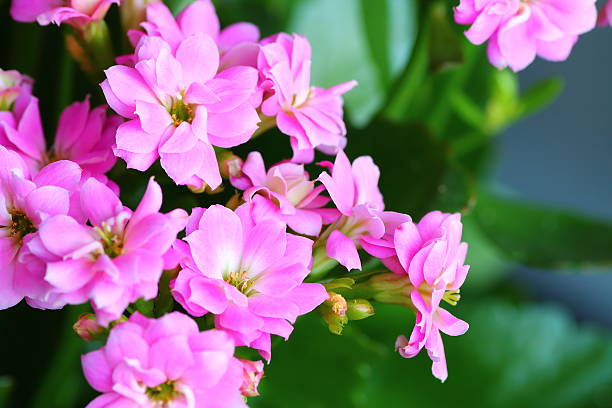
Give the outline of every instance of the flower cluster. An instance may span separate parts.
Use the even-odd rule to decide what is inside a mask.
[[[567,59],[579,36],[595,28],[597,16],[596,0],[575,0],[571,1],[557,0],[460,0],[460,4],[455,9],[455,19],[458,24],[472,25],[464,34],[473,43],[479,45],[488,41],[488,58],[494,66],[502,68],[508,66],[515,71],[520,71],[532,63],[536,56],[552,61],[563,61]]]
[[[25,298],[29,306],[48,309],[89,302],[93,313],[81,317],[73,328],[84,340],[106,340],[105,346],[82,357],[86,379],[101,395],[87,407],[246,407],[245,397],[257,396],[265,360],[272,360],[272,335],[288,339],[297,318],[318,308],[327,323],[334,321],[327,313],[337,314],[347,322],[375,314],[369,300],[401,304],[414,310],[417,322],[410,338],[400,337],[396,343],[401,356],[412,357],[425,348],[434,362],[433,374],[444,381],[447,371],[440,332],[456,336],[466,331],[468,325],[440,307],[442,300],[454,305],[469,268],[464,263],[468,245],[461,243],[460,215],[431,212],[416,225],[407,214],[386,211],[379,185],[380,171],[369,155],[350,161],[343,149],[347,144],[342,95],[356,85],[353,80],[324,90],[310,84],[311,49],[306,37],[281,33],[262,39],[256,26],[242,22],[222,29],[211,1],[196,0],[175,17],[161,1],[132,12],[146,19],[127,33],[134,52],[117,58],[117,64],[107,68],[100,89],[113,113],[104,105],[91,109],[89,98],[71,105],[62,113],[52,146],[47,147],[31,79],[14,71],[0,71],[0,264],[0,308],[10,308]],[[155,172],[158,160],[168,183],[187,186],[194,193],[211,192],[229,184],[239,192],[225,205],[161,211],[164,192],[152,176],[139,203],[133,211],[122,203],[118,185],[107,176],[119,157],[133,170]],[[113,1],[37,1],[34,8],[25,1],[13,0],[12,15],[21,21],[65,23],[82,28],[102,18]],[[244,161],[229,150],[276,126],[287,137],[293,153],[291,158],[267,167],[262,154],[252,150]],[[482,2],[464,1],[456,11],[464,21],[480,19]],[[386,266],[367,275],[350,273],[362,269],[363,249]],[[320,173],[312,178],[304,166],[314,161],[315,150],[336,158],[318,163]],[[352,283],[336,290],[327,275],[335,268],[336,274],[350,274]],[[242,360],[234,357],[236,346],[257,351],[263,360]],[[563,27],[558,38],[574,37],[585,27]],[[190,317],[161,304],[173,298]],[[501,21],[485,24],[502,38]],[[139,7],[121,2],[123,16]],[[505,53],[504,62],[516,67],[514,59]],[[367,298],[351,295],[369,292]]]

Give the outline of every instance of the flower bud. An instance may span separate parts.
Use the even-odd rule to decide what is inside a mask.
[[[375,309],[368,300],[362,299],[352,299],[347,301],[347,316],[349,320],[359,320],[364,319],[371,316],[375,314]]]
[[[146,20],[146,9],[148,5],[158,2],[161,0],[121,0],[120,12],[122,24],[125,32],[131,29],[137,30],[140,26],[140,23]]]
[[[400,275],[393,273],[386,273],[373,276],[365,282],[354,286],[354,288],[362,293],[371,293],[374,300],[383,303],[395,304],[407,306],[412,306],[411,296],[410,298],[411,293],[414,288],[411,284],[408,275]]]
[[[327,324],[330,331],[335,334],[340,335],[345,325],[348,321],[347,312],[348,307],[347,302],[340,294],[333,292],[329,292],[329,298],[322,304],[318,308],[324,320]]]
[[[264,374],[264,365],[262,361],[239,360],[243,366],[243,381],[240,389],[243,396],[250,397],[257,396],[259,395],[258,388],[259,383]]]
[[[240,177],[242,176],[242,170],[243,160],[239,157],[234,154],[230,151],[225,151],[218,156],[218,160],[220,172],[222,177],[226,179]]]
[[[73,326],[73,329],[78,336],[84,340],[88,341],[92,341],[97,340],[103,338],[107,334],[108,330],[97,323],[96,316],[90,313],[86,313],[81,315]]]

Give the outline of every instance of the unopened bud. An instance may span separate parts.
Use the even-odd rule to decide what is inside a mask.
[[[218,156],[218,160],[220,172],[222,177],[226,179],[240,177],[242,176],[242,170],[243,160],[239,157],[234,154],[230,151],[225,151]]]
[[[130,29],[139,29],[140,23],[146,20],[146,7],[161,0],[122,0],[121,2],[120,11],[122,23],[124,30],[127,31]]]
[[[259,383],[264,374],[264,365],[262,361],[239,360],[243,366],[243,381],[240,389],[243,396],[250,397],[257,396],[259,395],[258,388]]]
[[[354,286],[356,290],[371,292],[373,299],[379,302],[384,303],[403,305],[412,305],[410,294],[414,288],[411,284],[408,275],[400,275],[392,273],[386,273],[373,276],[365,282]]]
[[[330,331],[335,334],[340,335],[345,325],[348,321],[347,312],[348,306],[346,301],[343,296],[334,292],[329,292],[329,298],[324,303],[319,306],[319,310]]]
[[[371,316],[375,314],[375,310],[371,303],[364,299],[352,299],[347,301],[347,316],[349,320],[359,320],[364,319]]]
[[[73,329],[78,336],[84,340],[88,341],[92,341],[100,339],[104,337],[108,332],[108,330],[97,323],[96,316],[90,313],[80,315],[73,327]]]

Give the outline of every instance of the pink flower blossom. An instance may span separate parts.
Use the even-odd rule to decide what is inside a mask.
[[[171,285],[174,298],[192,315],[201,316],[209,312],[215,314],[215,326],[231,333],[237,345],[248,346],[259,350],[264,359],[270,360],[270,334],[276,334],[287,339],[292,331],[292,324],[298,316],[310,312],[328,297],[323,285],[303,282],[310,270],[312,241],[306,238],[286,233],[286,225],[270,219],[254,224],[248,213],[248,205],[241,206],[236,213],[220,205],[214,205],[203,212],[195,211],[191,223],[198,227],[186,237],[192,259],[186,258],[176,280]]]
[[[259,396],[258,387],[259,383],[262,378],[264,374],[264,366],[263,361],[240,360],[243,366],[243,382],[241,388],[242,395],[248,397]]]
[[[142,24],[148,35],[161,37],[168,42],[174,52],[189,35],[200,34],[209,36],[218,46],[220,55],[220,71],[233,66],[247,66],[256,67],[259,50],[259,29],[253,24],[242,22],[231,25],[221,30],[219,21],[214,6],[210,0],[196,0],[181,11],[175,19],[169,9],[161,2],[152,4],[147,7],[147,21]],[[130,33],[134,38],[138,38],[140,34]]]
[[[134,68],[123,66],[114,66],[105,71],[107,78],[101,85],[108,102],[115,111],[130,120],[119,127],[116,137],[116,154],[126,160],[128,167],[144,171],[159,157],[163,168],[176,183],[190,185],[200,189],[206,184],[213,190],[221,184],[221,178],[213,146],[232,147],[248,141],[257,128],[259,118],[249,99],[257,86],[257,70],[249,67],[234,67],[217,74],[219,63],[218,48],[210,37],[203,34],[194,34],[182,41],[173,55],[170,45],[160,37],[142,37],[136,52],[138,60]]]
[[[28,104],[19,115],[17,111],[12,115],[0,115],[0,144],[19,153],[30,168],[31,173],[35,174],[46,164],[60,160],[70,160],[81,166],[87,176],[95,177],[105,182],[107,180],[104,174],[112,168],[116,161],[112,148],[116,131],[122,120],[119,116],[106,114],[107,106],[100,106],[90,111],[89,97],[82,102],[76,102],[66,108],[61,114],[52,148],[47,149],[40,116],[38,109],[38,100],[34,97],[30,97]]]
[[[609,0],[601,9],[599,13],[598,24],[598,25],[602,26],[606,26],[607,25],[612,26],[612,0]]]
[[[321,164],[331,169],[331,175],[324,171],[317,179],[323,183],[337,208],[342,215],[337,221],[328,226],[319,239],[319,242],[326,242],[326,252],[328,257],[335,259],[348,269],[361,269],[361,263],[358,253],[359,239],[363,236],[367,235],[377,238],[383,237],[385,230],[385,223],[390,222],[396,218],[406,220],[403,215],[384,211],[383,197],[378,188],[378,183],[380,172],[370,156],[363,156],[356,159],[352,165],[343,150],[339,151],[334,164],[326,162]]]
[[[29,243],[37,237],[41,223],[52,216],[70,214],[76,216],[70,193],[76,189],[81,178],[81,169],[72,162],[62,161],[51,164],[42,170],[33,180],[29,179],[27,167],[19,155],[0,146],[0,309],[5,309],[15,305],[26,296],[30,305],[47,295],[48,287],[40,277],[44,272],[44,266],[39,262],[31,261],[32,256],[28,247]]]
[[[465,33],[467,38],[473,43],[479,45],[488,40],[488,56],[493,65],[500,68],[508,66],[515,71],[519,71],[527,67],[537,56],[552,61],[563,61],[567,59],[579,35],[591,30],[595,26],[597,15],[595,0],[575,0],[571,1],[559,0],[461,0],[459,6],[455,8],[455,21],[460,24],[472,25]]]
[[[145,194],[138,207],[133,213],[123,205],[112,191],[94,178],[90,178],[82,186],[80,196],[82,210],[92,226],[85,225],[68,216],[60,215],[49,217],[39,228],[39,234],[28,245],[31,252],[46,262],[45,281],[52,287],[51,292],[67,304],[79,304],[90,300],[100,323],[105,326],[110,322],[119,318],[128,305],[140,298],[151,299],[157,295],[158,282],[164,268],[164,256],[187,221],[187,214],[182,210],[175,210],[167,214],[158,213],[163,199],[160,186],[151,179]]]
[[[346,82],[335,86],[327,90],[311,86],[310,82],[311,58],[311,48],[306,38],[299,35],[292,36],[282,33],[263,40],[258,60],[258,67],[265,80],[263,86],[267,91],[262,107],[263,114],[276,118],[276,123],[281,132],[291,137],[291,144],[293,151],[293,161],[306,163],[313,161],[314,149],[316,148],[328,154],[335,154],[346,145],[346,129],[343,120],[343,101],[341,95],[347,92],[356,85],[355,81]]]
[[[31,96],[33,82],[31,78],[14,70],[9,70],[7,71],[0,69],[0,120],[5,115],[9,115],[14,110],[16,113],[23,112]]]
[[[233,356],[234,346],[231,337],[221,331],[213,330],[199,332],[197,324],[187,316],[178,312],[173,312],[157,320],[148,318],[136,313],[127,321],[118,324],[112,328],[106,346],[82,356],[82,364],[85,377],[91,386],[103,394],[87,404],[87,408],[155,408],[159,407],[186,408],[247,408],[240,390],[243,377],[243,365]]]
[[[232,186],[244,190],[243,197],[247,202],[252,202],[256,216],[274,217],[284,222],[297,233],[312,236],[319,236],[323,223],[328,224],[338,219],[338,212],[333,209],[322,209],[331,199],[320,195],[325,189],[324,185],[315,187],[315,182],[311,180],[303,165],[285,162],[274,165],[266,172],[262,156],[259,152],[251,152],[242,167],[242,177],[231,177]]]
[[[106,14],[112,3],[119,4],[119,0],[13,0],[10,12],[13,19],[22,22],[31,22],[36,21],[41,25],[47,25],[51,23],[58,25],[65,23],[77,27],[81,27],[93,21],[102,20]]]
[[[365,237],[362,242],[364,249],[372,255],[387,261],[385,263],[394,273],[407,276],[410,282],[410,297],[417,316],[415,326],[409,340],[404,335],[397,338],[396,346],[402,356],[406,358],[414,357],[424,346],[433,362],[432,372],[435,376],[443,381],[447,378],[447,370],[443,344],[440,332],[453,336],[461,335],[467,331],[469,325],[440,307],[440,302],[444,300],[454,306],[459,299],[459,291],[468,273],[469,266],[464,265],[468,245],[461,242],[462,225],[459,214],[447,214],[435,211],[428,214],[417,224],[410,221],[403,223],[381,239]]]

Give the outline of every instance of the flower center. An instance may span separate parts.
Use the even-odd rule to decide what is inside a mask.
[[[33,224],[23,211],[16,209],[9,209],[9,214],[11,217],[11,222],[8,227],[10,236],[14,238],[18,243],[21,243],[24,237],[28,234],[33,233],[37,231]]]
[[[194,116],[194,111],[193,106],[185,103],[181,94],[181,96],[172,99],[171,105],[167,107],[167,109],[173,121],[173,126],[177,127],[183,122],[192,123]]]
[[[155,387],[146,387],[145,393],[151,402],[162,407],[167,407],[168,403],[180,395],[175,386],[175,382],[169,380]]]
[[[246,296],[250,296],[258,292],[253,288],[256,280],[247,276],[247,271],[243,271],[241,272],[232,272],[228,274],[224,277],[225,282],[226,282],[233,286]]]
[[[123,251],[124,242],[123,241],[123,237],[111,231],[110,226],[103,224],[102,228],[98,227],[94,228],[97,233],[101,237],[103,246],[104,253],[111,258],[115,258],[121,255]]]

